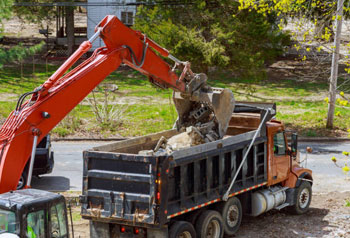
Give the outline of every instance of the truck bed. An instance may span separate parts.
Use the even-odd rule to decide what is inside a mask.
[[[171,219],[175,217],[221,200],[222,196],[228,187],[231,180],[235,174],[244,154],[248,147],[260,122],[260,115],[239,113],[232,116],[227,134],[223,139],[177,151],[165,156],[146,156],[136,154],[141,150],[147,150],[154,149],[159,139],[163,136],[167,138],[177,134],[177,130],[171,130],[96,147],[88,151],[84,151],[83,194],[82,199],[82,216],[86,218],[109,222],[150,227],[159,227],[165,224]],[[265,185],[267,180],[266,155],[266,138],[263,132],[257,139],[233,187],[230,192],[230,197],[242,192]]]

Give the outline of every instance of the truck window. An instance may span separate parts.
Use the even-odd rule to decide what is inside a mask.
[[[32,212],[27,215],[27,232],[26,234],[28,238],[45,238],[45,218],[44,214],[45,214],[44,210],[40,210],[38,211]]]
[[[286,147],[285,143],[284,132],[279,132],[274,135],[274,154],[277,155],[286,155]]]
[[[51,227],[50,231],[51,233],[51,237],[56,238],[66,238],[68,237],[67,233],[66,220],[65,207],[63,203],[59,203],[59,204],[52,206],[50,210],[51,222]]]
[[[1,209],[0,210],[0,234],[4,232],[7,232],[17,234],[19,233],[18,229],[18,225],[16,219],[15,213],[14,212]]]

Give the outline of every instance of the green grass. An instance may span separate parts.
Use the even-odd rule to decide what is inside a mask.
[[[122,125],[122,129],[119,133],[124,136],[131,136],[144,135],[162,130],[171,129],[176,120],[177,116],[174,105],[141,105],[131,105],[126,112],[126,119]]]
[[[34,74],[33,71],[33,66],[30,64],[23,64],[23,74],[21,74],[21,67],[18,65],[13,65],[7,66],[1,69],[0,70],[0,93],[12,93],[20,95],[26,92],[31,91],[43,83],[57,68],[58,66],[48,65],[48,70],[46,73],[46,66],[41,64],[36,64]]]
[[[324,92],[328,90],[328,84],[324,82],[308,82],[298,81],[290,79],[282,79],[277,81],[265,80],[259,82],[252,80],[236,78],[228,73],[215,73],[208,76],[208,81],[211,86],[218,87],[229,87],[232,91],[237,93],[238,98],[243,97],[247,97],[243,95],[253,94],[249,96],[258,100],[260,99],[255,94],[263,95],[262,99],[272,99],[277,96],[286,96],[293,98],[297,97],[300,98],[308,96],[316,95],[321,92]]]
[[[117,123],[113,123],[102,125],[97,121],[89,105],[80,105],[71,112],[57,127],[53,129],[53,133],[54,133],[61,137],[68,136],[78,130],[87,134],[90,133],[96,134],[101,137],[112,137],[118,135],[129,137],[134,136],[144,135],[172,128],[177,116],[174,105],[153,105],[141,104],[139,105],[129,105],[123,114],[122,119]]]
[[[328,106],[325,102],[314,102],[292,101],[287,101],[285,102],[278,102],[277,107],[279,110],[276,117],[279,120],[283,121],[288,127],[296,129],[300,131],[302,135],[311,137],[326,136],[331,136],[335,135],[337,129],[345,132],[350,126],[350,108],[346,108],[336,107],[335,113],[339,112],[340,114],[334,117],[335,130],[330,130],[325,129],[326,125],[326,120],[327,116]]]
[[[6,118],[15,107],[16,106],[16,102],[10,102],[4,101],[0,101],[0,117],[2,117]]]
[[[81,221],[82,219],[81,214],[80,216],[80,211],[72,211],[72,220],[74,225],[74,222]],[[70,221],[70,218],[67,219]]]
[[[337,107],[336,111],[341,114],[335,117],[335,130],[325,130],[328,105],[323,100],[322,95],[326,95],[328,90],[328,84],[321,81],[307,82],[290,79],[256,81],[236,78],[229,73],[223,72],[209,73],[208,80],[209,84],[215,87],[223,87],[230,88],[234,93],[236,100],[277,102],[277,119],[284,121],[288,128],[297,129],[303,136],[327,136],[345,134],[350,125],[350,109]],[[84,135],[92,134],[103,137],[108,137],[117,135],[128,136],[134,136],[143,135],[171,128],[177,116],[174,106],[169,101],[173,90],[161,90],[149,83],[146,77],[133,70],[114,71],[104,82],[118,85],[118,91],[114,98],[122,97],[127,99],[134,100],[134,104],[130,104],[122,115],[122,120],[104,124],[98,123],[90,105],[86,103],[78,105],[52,132],[58,136],[64,137],[75,134]],[[0,69],[0,117],[6,118],[9,113],[14,109],[17,100],[7,94],[19,95],[32,90],[44,82],[58,67],[54,65],[49,65],[46,70],[46,65],[35,65],[35,73],[33,74],[32,64],[23,65],[23,73],[22,78],[20,67],[12,65]],[[103,101],[103,94],[96,93],[98,100]]]

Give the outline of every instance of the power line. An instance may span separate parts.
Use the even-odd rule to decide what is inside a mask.
[[[96,6],[130,6],[147,5],[151,6],[158,5],[190,5],[194,4],[192,2],[182,1],[162,1],[160,2],[49,2],[45,3],[31,2],[16,2],[12,5],[17,6],[32,6],[47,7],[51,7],[68,6],[75,7],[79,6],[83,7]]]

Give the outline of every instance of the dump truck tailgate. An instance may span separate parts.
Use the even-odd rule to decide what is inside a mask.
[[[108,220],[122,220],[126,222],[154,224],[155,215],[155,188],[156,160],[139,155],[111,153],[107,152],[84,151],[84,162],[82,208],[82,216],[87,217],[97,217]]]

